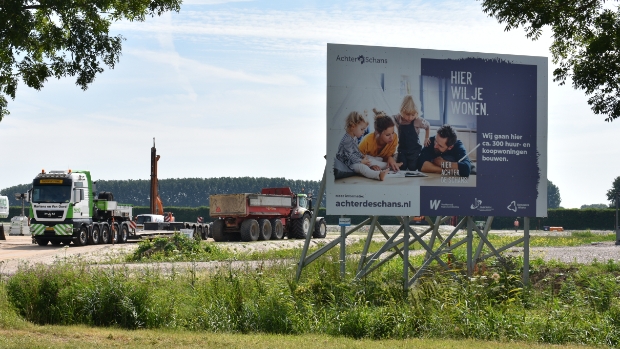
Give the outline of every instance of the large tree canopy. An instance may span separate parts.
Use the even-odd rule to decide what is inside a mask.
[[[616,6],[615,11],[604,5],[606,0],[482,0],[482,7],[484,12],[506,26],[506,31],[523,26],[527,37],[535,41],[541,36],[543,27],[549,26],[552,31],[553,42],[550,48],[553,63],[558,66],[553,73],[555,81],[562,85],[571,77],[574,88],[584,90],[588,98],[588,103],[595,114],[607,115],[605,121],[612,121],[620,116],[620,9]]]
[[[144,21],[147,16],[156,16],[168,11],[180,11],[181,0],[0,0],[0,122],[8,113],[6,95],[14,100],[19,81],[22,80],[27,86],[40,90],[48,78],[76,77],[76,84],[84,90],[93,82],[97,73],[102,73],[104,65],[113,68],[120,59],[122,36],[109,36],[109,28],[112,23],[119,20]]]
[[[607,191],[607,197],[610,202],[615,205],[615,199],[617,194],[620,193],[620,176],[616,177],[612,184],[612,188]]]
[[[559,208],[561,203],[561,198],[559,188],[550,181],[548,179],[547,192],[547,204],[548,208]]]

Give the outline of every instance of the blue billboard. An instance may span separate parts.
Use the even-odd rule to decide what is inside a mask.
[[[328,44],[327,54],[327,214],[356,215],[468,215],[545,217],[547,210],[546,196],[547,102],[547,58],[480,53]]]

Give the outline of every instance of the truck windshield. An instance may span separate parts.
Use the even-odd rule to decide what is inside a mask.
[[[146,222],[150,222],[152,221],[150,216],[139,216],[138,215],[136,224],[144,224]]]
[[[37,203],[62,203],[69,202],[71,198],[71,189],[70,185],[37,185],[33,187],[32,202]]]

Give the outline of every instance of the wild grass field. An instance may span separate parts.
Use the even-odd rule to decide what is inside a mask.
[[[104,269],[78,260],[59,260],[55,264],[21,268],[18,273],[0,278],[0,347],[83,347],[89,344],[105,347],[124,346],[161,346],[258,347],[289,347],[303,343],[324,347],[391,347],[460,348],[511,347],[588,346],[617,347],[620,343],[620,263],[612,261],[583,265],[531,260],[531,284],[525,288],[521,282],[522,260],[518,257],[491,259],[481,264],[473,277],[466,277],[463,255],[457,253],[449,271],[435,267],[429,268],[419,283],[405,293],[402,288],[402,260],[393,260],[366,278],[355,280],[352,274],[358,264],[354,258],[347,260],[348,275],[341,280],[337,251],[328,253],[306,268],[299,283],[295,281],[294,263],[266,263],[275,258],[282,260],[298,258],[298,250],[252,257],[219,249],[216,245],[176,237],[170,240],[144,243],[126,261],[188,260],[193,261],[230,259],[253,260],[245,269],[221,269],[216,272],[199,271],[191,267],[166,270],[155,268],[129,269],[122,263]],[[610,238],[585,232],[561,239],[533,238],[531,244],[543,246],[578,245]],[[348,247],[348,254],[360,253],[362,242]],[[411,258],[414,265],[420,265],[423,256]]]

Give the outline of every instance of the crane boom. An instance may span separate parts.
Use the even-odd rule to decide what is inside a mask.
[[[150,208],[151,214],[163,215],[163,204],[160,197],[158,193],[158,186],[157,163],[161,156],[156,154],[155,139],[153,137],[153,146],[151,149],[151,177],[150,200]]]

